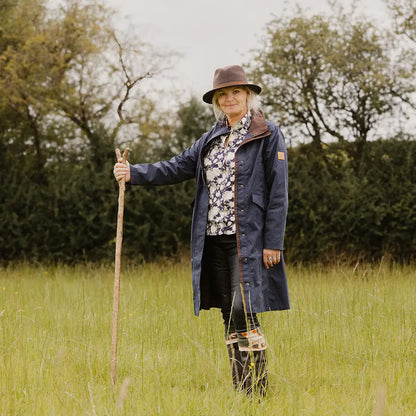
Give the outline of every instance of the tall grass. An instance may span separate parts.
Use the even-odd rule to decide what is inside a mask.
[[[261,400],[249,400],[233,391],[219,310],[203,312],[199,318],[193,317],[189,265],[184,264],[150,264],[125,270],[122,274],[117,375],[117,382],[114,392],[110,382],[110,360],[113,268],[16,266],[0,270],[0,415],[284,415],[410,416],[416,414],[416,271],[410,267],[370,265],[353,268],[288,268],[292,307],[291,311],[265,313],[261,318],[268,342],[270,385],[268,397]]]

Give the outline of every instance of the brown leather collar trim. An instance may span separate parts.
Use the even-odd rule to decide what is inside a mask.
[[[271,134],[271,133],[267,126],[265,118],[262,112],[252,112],[251,115],[252,118],[251,123],[249,129],[249,133],[251,133],[253,137],[257,138],[264,137]]]

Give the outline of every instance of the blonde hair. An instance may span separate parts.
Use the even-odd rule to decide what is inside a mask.
[[[247,102],[248,112],[256,112],[261,111],[261,108],[259,96],[253,91],[249,88],[244,86],[240,86],[238,87],[244,90],[248,93]],[[212,101],[213,110],[215,116],[218,121],[223,121],[226,119],[226,115],[221,109],[218,103],[218,94],[219,90],[214,93]]]

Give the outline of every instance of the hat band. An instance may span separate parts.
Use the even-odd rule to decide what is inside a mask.
[[[218,90],[219,89],[228,87],[233,86],[243,86],[248,85],[248,82],[246,81],[233,81],[221,84],[220,84],[214,87],[214,90]]]

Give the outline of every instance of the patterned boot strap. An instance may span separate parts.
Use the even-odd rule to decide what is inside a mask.
[[[240,351],[261,351],[267,348],[266,340],[260,328],[256,328],[252,330],[238,334],[238,342]]]

